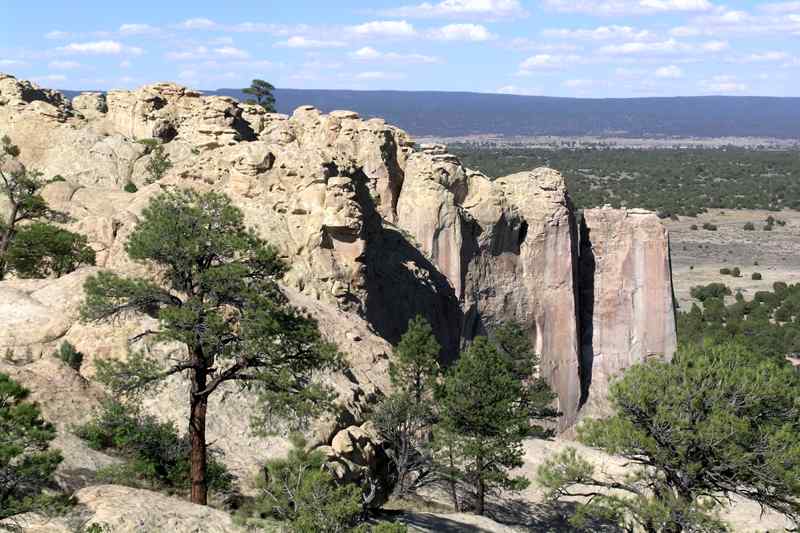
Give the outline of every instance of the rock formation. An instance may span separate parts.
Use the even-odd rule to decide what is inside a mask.
[[[378,119],[363,120],[350,110],[324,113],[305,105],[289,116],[269,113],[226,97],[208,96],[174,84],[158,83],[131,92],[87,93],[70,102],[55,92],[0,74],[0,134],[7,134],[22,149],[21,162],[50,176],[61,175],[65,181],[49,184],[43,194],[51,205],[73,217],[67,228],[85,234],[98,253],[98,267],[129,275],[146,274],[145,267],[128,260],[123,246],[150,197],[167,188],[186,187],[224,192],[242,209],[247,223],[276,246],[292,265],[284,283],[291,300],[319,318],[322,330],[348,357],[352,371],[328,377],[340,394],[341,415],[316,425],[315,443],[337,449],[333,442],[345,431],[360,451],[342,454],[342,462],[352,473],[368,447],[356,434],[369,405],[387,390],[387,356],[413,316],[421,313],[432,322],[447,361],[455,358],[460,347],[504,321],[516,320],[524,327],[542,360],[540,372],[556,389],[564,429],[576,421],[582,396],[601,402],[607,383],[619,370],[650,355],[670,356],[675,345],[667,238],[656,217],[638,211],[588,210],[580,234],[562,176],[550,169],[538,169],[493,180],[464,166],[441,145],[416,146],[405,132]],[[28,364],[50,353],[64,339],[88,355],[83,375],[91,379],[95,357],[126,357],[128,337],[150,319],[141,318],[112,327],[81,324],[77,319],[82,283],[95,269],[83,269],[57,280],[10,280],[0,283],[0,349],[20,364]],[[241,413],[249,404],[231,391],[209,424],[209,438],[224,434],[226,461],[243,479],[267,454],[285,449],[286,440],[252,440]],[[182,384],[178,379],[147,404],[151,411],[185,425]],[[151,155],[146,139],[159,139],[174,165],[158,183],[147,185],[146,165]],[[122,191],[129,180],[140,188],[134,195]]]

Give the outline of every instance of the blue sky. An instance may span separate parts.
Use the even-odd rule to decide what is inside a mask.
[[[86,1],[31,3],[17,0],[0,0],[0,71],[50,87],[65,89],[131,88],[151,82],[170,80],[201,89],[246,86],[253,77],[266,78],[278,87],[471,91],[562,96],[616,97],[721,94],[800,96],[800,1],[690,0],[451,0],[295,1],[195,0],[191,2],[138,0],[131,2]]]

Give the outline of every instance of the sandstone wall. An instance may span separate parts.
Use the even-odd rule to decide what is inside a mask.
[[[580,280],[580,302],[582,329],[581,348],[586,387],[583,392],[583,400],[588,402],[589,412],[604,413],[609,382],[627,368],[650,357],[671,359],[676,347],[676,335],[668,236],[666,229],[652,212],[633,209],[605,209],[585,209],[581,229]]]
[[[539,169],[493,180],[466,168],[441,145],[416,146],[405,132],[378,119],[364,120],[349,110],[326,114],[306,105],[290,115],[264,113],[260,108],[166,83],[150,85],[137,90],[82,95],[70,103],[59,94],[0,74],[0,133],[9,134],[22,150],[22,162],[50,177],[59,173],[67,181],[50,184],[43,193],[52,206],[73,216],[68,228],[84,233],[98,253],[98,266],[127,274],[147,274],[143,268],[127,259],[123,245],[149,198],[167,188],[184,187],[225,192],[243,210],[247,223],[276,245],[293,267],[285,279],[287,292],[325,319],[325,332],[345,350],[356,370],[351,377],[336,376],[349,415],[325,430],[327,436],[361,421],[364,406],[386,390],[386,356],[416,313],[429,318],[444,349],[443,358],[452,360],[461,346],[505,320],[520,321],[542,358],[541,372],[558,392],[563,429],[575,421],[581,398],[581,370],[593,379],[592,398],[602,402],[607,381],[621,369],[651,353],[671,355],[675,337],[671,310],[668,248],[665,231],[654,216],[636,211],[588,210],[578,275],[579,234],[563,179],[555,170]],[[66,338],[96,356],[124,356],[126,330],[109,331],[78,324],[75,315],[85,270],[59,280],[11,280],[0,284],[0,350],[10,348],[18,355],[30,350],[35,359]],[[160,138],[174,165],[159,183],[146,185],[149,150],[138,139]],[[140,187],[133,196],[121,190],[128,180]],[[166,401],[154,399],[153,410],[168,410]],[[55,305],[49,294],[63,295]],[[219,431],[240,431],[223,425]]]

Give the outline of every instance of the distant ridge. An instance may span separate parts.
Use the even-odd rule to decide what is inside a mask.
[[[510,136],[554,135],[559,136],[683,137],[769,137],[785,139],[800,139],[800,98],[717,96],[689,97],[599,99],[525,96],[460,92],[276,89],[278,111],[289,114],[300,105],[310,104],[325,112],[337,109],[354,110],[364,117],[379,117],[416,135],[450,137],[487,134]],[[203,92],[244,99],[245,95],[237,88]],[[62,91],[69,97],[80,93],[74,91]]]

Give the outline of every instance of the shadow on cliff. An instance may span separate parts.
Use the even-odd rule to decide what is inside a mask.
[[[431,324],[442,347],[443,363],[450,363],[458,357],[462,316],[458,299],[448,280],[409,240],[400,230],[385,226],[367,186],[368,178],[360,169],[353,177],[358,201],[363,213],[366,248],[361,259],[365,266],[365,272],[367,295],[363,310],[365,317],[379,335],[393,344],[397,343],[406,330],[408,322],[418,314],[424,316]]]
[[[579,338],[579,363],[581,390],[579,409],[589,400],[592,377],[594,354],[593,338],[594,320],[594,308],[595,302],[594,289],[596,265],[596,260],[593,250],[590,235],[591,231],[586,224],[585,219],[581,216],[579,235],[580,248],[578,265],[579,293],[579,325],[580,329]]]

